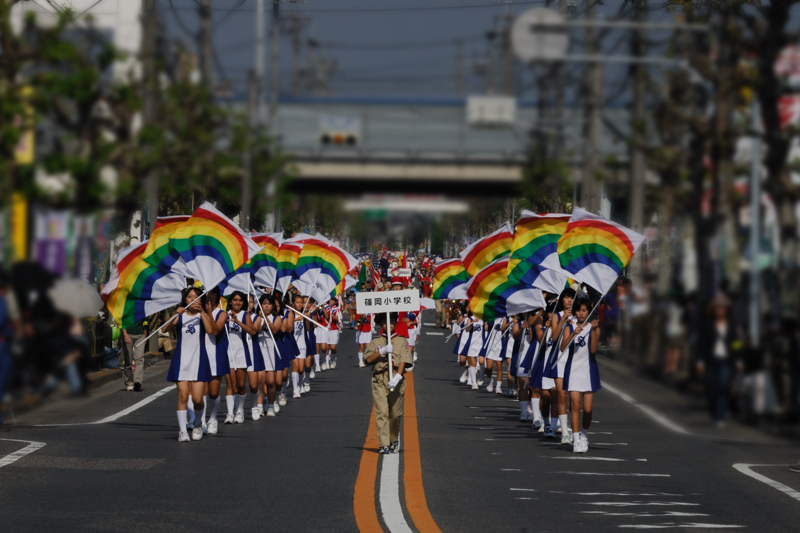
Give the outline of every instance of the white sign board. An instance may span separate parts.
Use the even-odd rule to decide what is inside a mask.
[[[469,96],[467,99],[467,121],[470,126],[513,126],[516,122],[516,111],[517,105],[516,98],[505,96]]]
[[[522,61],[529,62],[544,59],[557,59],[563,57],[568,50],[570,37],[566,30],[564,17],[555,10],[544,8],[533,8],[523,13],[516,18],[512,26],[511,33],[512,46],[515,53]]]
[[[357,293],[356,298],[357,314],[374,314],[388,312],[415,312],[420,309],[419,294],[417,290],[402,290],[398,291],[370,292]]]
[[[401,277],[411,277],[412,272],[412,268],[400,268],[398,269],[397,270],[397,275]]]

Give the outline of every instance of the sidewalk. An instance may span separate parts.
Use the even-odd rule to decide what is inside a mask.
[[[12,423],[14,419],[40,407],[64,400],[70,396],[67,384],[62,382],[56,390],[47,396],[42,396],[38,394],[29,394],[11,400],[10,405],[6,404],[0,406],[0,413],[6,423]],[[88,391],[94,390],[116,380],[122,380],[122,371],[118,369],[103,369],[99,371],[87,373]],[[148,352],[145,357],[146,368],[150,368],[158,362],[164,360],[163,354]]]
[[[613,360],[601,352],[598,356],[601,379],[628,394],[637,401],[652,408],[675,424],[693,434],[713,438],[722,438],[742,440],[765,444],[779,441],[785,444],[787,438],[797,443],[800,433],[800,427],[796,424],[782,424],[762,422],[758,426],[742,423],[730,416],[724,428],[718,428],[712,423],[706,407],[705,397],[693,392],[682,392],[641,374],[628,366]]]

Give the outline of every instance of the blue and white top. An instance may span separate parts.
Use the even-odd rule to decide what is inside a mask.
[[[210,382],[212,375],[206,348],[205,331],[200,313],[193,316],[185,313],[178,316],[176,332],[177,341],[173,356],[167,376],[167,381],[173,382],[186,381]]]
[[[226,324],[228,330],[229,352],[230,364],[232,369],[247,369],[252,363],[247,335],[238,324],[229,319]],[[240,322],[244,323],[246,319],[246,311],[243,310],[235,315]]]
[[[230,366],[228,354],[228,342],[225,330],[216,335],[207,332],[205,338],[205,343],[210,365],[211,375],[216,377],[230,374]],[[218,308],[212,311],[212,320],[216,321],[220,315],[225,313],[222,309]]]
[[[568,391],[589,392],[596,392],[601,388],[598,365],[594,354],[590,349],[591,334],[592,326],[588,322],[581,332],[574,339],[569,348],[569,356],[566,361],[564,375],[564,389]],[[571,334],[577,327],[571,323],[565,335]]]

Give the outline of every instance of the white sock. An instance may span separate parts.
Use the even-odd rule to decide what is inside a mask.
[[[325,356],[325,363],[328,365],[330,365],[331,359],[331,354],[330,350],[327,350]]]
[[[477,367],[469,367],[469,384],[472,385],[477,383]]]
[[[179,427],[179,431],[183,433],[187,432],[187,410],[177,411],[177,415]]]
[[[520,415],[523,416],[527,416],[527,410],[529,405],[528,401],[519,401],[520,408],[521,410]]]
[[[500,392],[502,390],[501,386],[502,382],[501,380],[498,380],[495,386],[495,390],[496,392]]]
[[[559,420],[560,426],[562,430],[562,434],[568,431],[569,427],[568,423],[567,416],[566,414],[562,415],[559,415]]]
[[[209,420],[217,420],[218,412],[221,400],[219,396],[215,399],[211,399],[209,396],[207,403],[211,403],[211,409],[209,415]]]
[[[188,423],[194,423],[196,417],[194,407],[192,395],[189,395],[187,405],[187,419]]]
[[[296,372],[292,372],[291,375],[293,391],[296,392],[300,389],[298,384],[299,378],[299,374]]]
[[[244,413],[244,409],[247,396],[247,393],[239,395],[238,394],[238,399],[237,414],[242,414]]]
[[[359,363],[363,363],[364,361],[364,356],[363,352],[358,352],[358,359]]]
[[[320,370],[320,355],[319,353],[315,353],[314,356],[315,366],[316,370]]]
[[[226,402],[227,414],[234,414],[235,410],[235,399],[234,395],[226,395]]]
[[[534,398],[530,399],[531,405],[533,411],[534,421],[541,421],[540,398]]]

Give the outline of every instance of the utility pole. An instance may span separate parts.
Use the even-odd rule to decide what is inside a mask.
[[[158,96],[156,86],[158,78],[155,61],[158,26],[158,20],[155,8],[157,0],[144,0],[143,6],[144,10],[142,18],[142,43],[141,58],[143,65],[144,99],[143,106],[143,120],[144,126],[149,126],[155,123],[157,115],[156,105]],[[158,193],[159,187],[157,174],[152,170],[146,179],[146,190],[149,215],[149,232],[155,227],[158,215],[159,198]]]
[[[270,55],[270,84],[268,118],[268,129],[274,143],[277,143],[279,138],[278,133],[277,113],[278,95],[280,88],[280,80],[279,76],[280,70],[280,0],[273,0],[270,34],[271,38]],[[266,232],[280,231],[280,210],[275,206],[268,214],[266,218]],[[277,190],[277,182],[278,178],[276,174],[267,184],[266,196],[269,204],[274,204]]]
[[[460,40],[456,40],[455,43],[456,50],[455,51],[455,63],[454,67],[455,83],[455,91],[456,97],[460,98],[464,96],[463,73],[463,59],[462,55],[463,51],[463,42]]]
[[[643,150],[634,142],[631,146],[630,187],[630,204],[629,225],[632,230],[644,234],[645,163],[645,156]],[[633,98],[633,113],[631,130],[634,136],[638,134],[644,134],[645,116],[646,66],[639,64],[633,64],[630,69],[634,79]],[[645,42],[646,36],[643,29],[632,31],[632,56],[641,57],[645,55]],[[636,284],[641,284],[643,271],[643,254],[635,254],[630,265],[630,276]],[[647,0],[638,0],[635,15],[637,21],[642,22],[646,19]]]
[[[513,16],[507,13],[500,18],[501,24],[500,34],[502,54],[501,89],[501,93],[506,96],[512,96],[514,91],[513,84],[513,57],[510,34],[513,21]]]
[[[300,36],[305,22],[300,18],[300,14],[292,17],[292,22],[289,30],[292,36],[292,96],[298,96],[302,89],[303,76],[301,64],[301,46],[302,44]]]
[[[586,139],[584,146],[584,157],[581,198],[581,206],[593,214],[598,214],[600,210],[602,185],[596,180],[596,174],[599,169],[599,160],[598,155],[602,121],[601,113],[602,99],[603,73],[600,63],[592,62],[589,66],[587,80],[587,101],[585,131]],[[588,24],[586,35],[588,53],[592,55],[598,55],[599,51],[593,24]],[[596,0],[587,0],[587,20],[591,22],[595,19],[595,7]]]
[[[208,89],[213,91],[212,47],[211,24],[211,0],[202,0],[198,6],[198,12],[200,20],[200,31],[198,35],[198,46],[200,53],[200,67],[202,82]]]
[[[255,73],[251,70],[248,76],[248,96],[247,105],[248,125],[245,137],[245,145],[243,161],[242,188],[242,200],[240,220],[240,228],[245,231],[250,231],[250,205],[252,201],[252,195],[251,190],[253,161],[252,138],[254,129],[257,122],[256,111],[257,104],[258,84]]]
[[[263,85],[265,74],[265,57],[266,35],[266,25],[264,0],[257,0],[255,28],[256,37],[255,60],[255,66],[254,70],[258,85],[256,114],[258,118],[257,124],[261,126],[263,122],[262,112],[263,108],[262,103]]]

